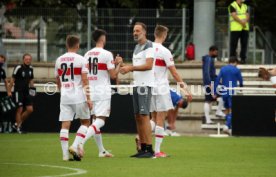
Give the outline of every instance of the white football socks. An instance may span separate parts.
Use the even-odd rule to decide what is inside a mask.
[[[223,102],[224,103],[222,98],[221,97],[217,98],[218,104],[218,105],[216,113],[218,114],[222,113],[223,106]]]
[[[69,152],[68,150],[69,146],[68,142],[69,140],[69,130],[65,129],[61,129],[60,132],[60,139],[63,155],[63,160],[68,160],[69,158]]]
[[[210,123],[211,122],[210,115],[210,103],[205,102],[204,105],[204,112],[206,120],[206,123]]]
[[[164,128],[159,126],[156,126],[155,131],[155,153],[159,153],[160,152],[160,148],[163,141],[164,135]]]
[[[104,120],[97,118],[96,119],[92,124],[92,125],[88,127],[86,135],[82,143],[83,144],[85,144],[87,140],[96,134],[99,134],[100,132],[100,128],[104,126],[105,122]]]
[[[85,138],[87,131],[88,127],[83,125],[81,125],[78,130],[74,141],[72,145],[72,147],[76,150],[78,146],[81,142],[83,142],[84,137]]]
[[[99,133],[94,135],[94,139],[97,145],[99,152],[100,153],[105,151],[105,149],[103,145],[102,139],[102,135],[103,134]]]

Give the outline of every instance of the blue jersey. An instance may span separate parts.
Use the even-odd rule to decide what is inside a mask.
[[[176,107],[178,103],[182,98],[182,96],[174,90],[172,89],[170,89],[171,99],[174,107]]]
[[[239,82],[239,86],[242,87],[243,85],[243,80],[241,75],[241,71],[235,66],[230,64],[221,68],[220,72],[217,78],[216,77],[215,88],[216,88],[220,82],[223,86],[227,87],[231,87],[233,88],[238,86],[237,82]],[[227,94],[233,93],[234,92],[227,91]]]
[[[206,85],[211,85],[211,82],[214,81],[215,81],[216,77],[216,71],[214,62],[214,58],[210,57],[212,56],[206,55],[202,57],[202,64],[203,84]]]

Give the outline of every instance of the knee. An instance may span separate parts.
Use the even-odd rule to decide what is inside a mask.
[[[27,107],[26,110],[28,113],[32,113],[33,111],[33,107],[31,106],[29,107]]]
[[[85,120],[81,120],[81,125],[87,126],[87,128],[90,124],[90,120],[88,119],[83,119]]]

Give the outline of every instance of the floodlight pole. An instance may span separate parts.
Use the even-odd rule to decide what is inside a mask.
[[[193,32],[195,48],[195,59],[200,60],[202,56],[206,55],[208,51],[208,48],[212,45],[214,45],[215,39],[214,35],[215,33],[215,0],[194,0],[194,23]]]

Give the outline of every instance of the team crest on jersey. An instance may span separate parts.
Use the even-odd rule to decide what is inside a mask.
[[[32,72],[30,70],[29,72],[29,76],[31,76]]]
[[[23,71],[22,73],[22,77],[25,77],[25,72]]]

